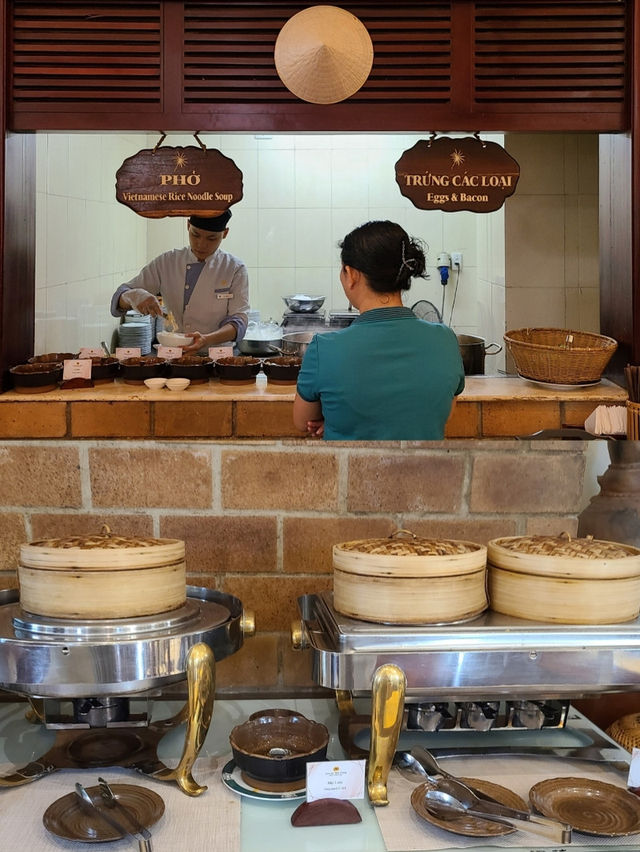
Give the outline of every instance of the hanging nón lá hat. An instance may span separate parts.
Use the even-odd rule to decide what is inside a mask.
[[[357,92],[367,80],[373,63],[373,46],[368,31],[359,19],[346,10],[333,6],[320,5],[310,7],[292,16],[283,26],[276,40],[274,55],[277,73],[285,86],[300,99],[313,103],[328,104],[345,100]]]

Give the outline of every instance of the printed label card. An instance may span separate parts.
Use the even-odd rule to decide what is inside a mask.
[[[219,346],[217,347],[209,347],[208,352],[209,357],[215,360],[224,357],[231,357],[233,354],[233,346]]]
[[[78,358],[83,359],[97,357],[105,357],[106,353],[101,348],[97,347],[84,347],[79,350]]]
[[[355,760],[341,761],[335,761],[311,762],[307,764],[306,787],[306,798],[308,802],[323,798],[350,799],[363,799],[365,792],[365,760]]]
[[[117,347],[115,353],[115,357],[120,361],[132,357],[141,357],[141,347]]]
[[[65,360],[63,363],[63,381],[65,381],[76,378],[91,379],[91,373],[92,363],[90,359],[74,359],[72,360]]]
[[[167,346],[159,345],[157,349],[157,353],[158,357],[167,359],[168,360],[182,357],[182,348],[178,347]]]

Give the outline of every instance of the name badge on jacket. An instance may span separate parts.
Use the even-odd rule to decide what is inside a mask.
[[[223,292],[221,293],[217,293],[217,299],[231,299],[233,298],[233,294],[229,292]]]

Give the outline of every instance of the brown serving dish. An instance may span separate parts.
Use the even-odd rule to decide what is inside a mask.
[[[192,355],[183,355],[181,357],[169,360],[167,366],[167,375],[171,378],[188,378],[194,384],[207,382],[213,373],[214,360],[206,356]]]
[[[236,384],[245,384],[254,382],[255,378],[261,367],[261,362],[259,358],[247,356],[229,356],[218,359],[214,363],[215,374],[223,383]]]
[[[63,373],[63,366],[61,362],[54,362],[50,363],[30,363],[18,365],[10,369],[15,391],[21,393],[35,393],[44,392],[56,389]]]
[[[280,356],[266,359],[263,363],[262,368],[267,377],[269,383],[292,384],[296,382],[302,362],[302,358],[298,356]]]
[[[155,377],[164,376],[166,372],[166,365],[167,363],[165,359],[152,356],[129,357],[120,362],[121,374],[124,382],[130,384],[143,384],[145,379]]]
[[[97,383],[106,383],[114,380],[119,373],[120,369],[120,363],[116,357],[112,356],[93,356],[91,359],[92,362],[91,375],[92,380]]]
[[[242,772],[260,782],[284,784],[305,778],[307,762],[325,760],[330,733],[326,727],[299,714],[285,716],[259,716],[233,728],[229,737],[235,762]]]
[[[66,352],[68,353],[49,353],[33,356],[27,360],[29,364],[38,363],[42,363],[46,364],[51,363],[61,363],[65,360],[73,360],[77,358],[76,354]]]

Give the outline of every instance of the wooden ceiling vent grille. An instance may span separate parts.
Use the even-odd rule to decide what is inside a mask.
[[[627,3],[622,0],[577,0],[561,3],[532,0],[511,3],[476,1],[475,9],[475,102],[481,105],[502,105],[506,111],[515,102],[543,110],[593,108],[594,104],[619,110],[626,97],[625,74],[627,66]]]
[[[56,4],[36,3],[14,0],[10,7],[11,85],[14,106],[42,110],[91,104],[92,108],[126,110],[157,109],[161,103],[162,3],[157,0],[146,0],[90,3],[59,0]]]
[[[279,31],[290,17],[311,4],[305,3],[234,3],[220,4],[185,2],[184,32],[184,103],[193,105],[230,103],[251,104],[295,104],[301,102],[279,81],[274,62],[274,47]],[[370,76],[361,89],[349,99],[349,104],[378,103],[445,103],[450,100],[451,82],[451,4],[447,2],[381,3],[359,1],[339,4],[358,17],[369,31],[374,47],[374,61]]]

